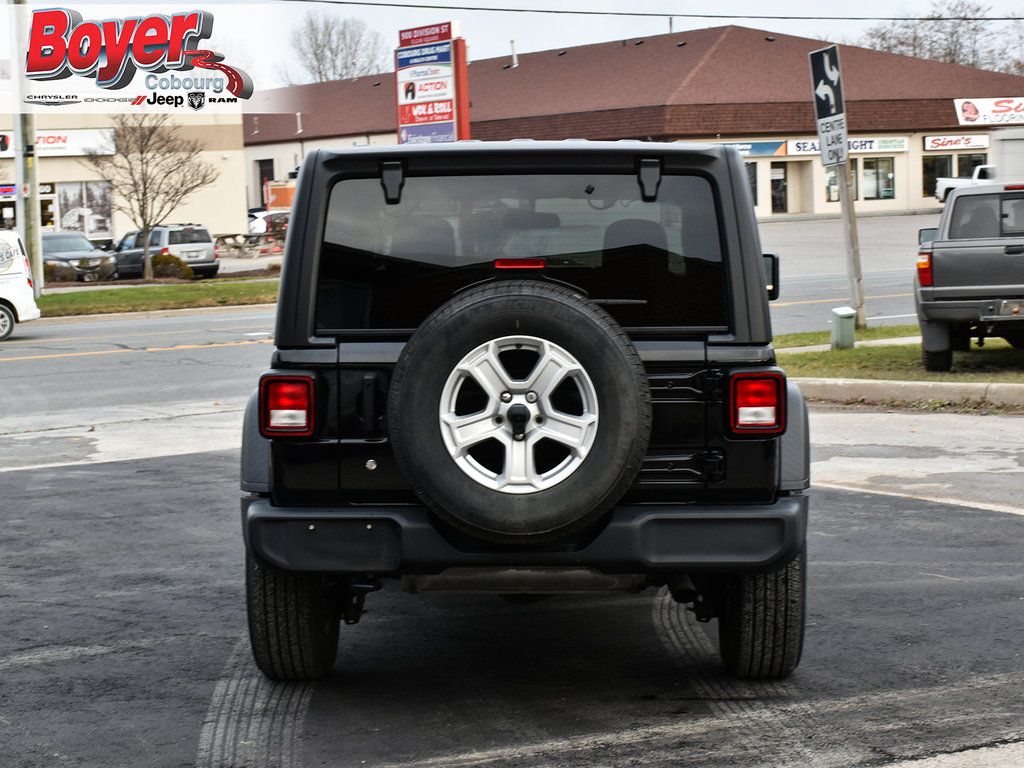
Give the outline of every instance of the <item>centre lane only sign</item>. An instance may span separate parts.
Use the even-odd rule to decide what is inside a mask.
[[[827,166],[847,163],[848,143],[842,79],[837,45],[811,52],[809,56],[817,129],[820,143],[822,162]]]

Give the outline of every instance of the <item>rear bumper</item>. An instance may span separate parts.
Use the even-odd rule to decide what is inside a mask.
[[[241,509],[246,546],[259,557],[284,570],[330,573],[371,572],[378,575],[432,574],[454,567],[506,566],[588,567],[610,573],[772,571],[793,559],[804,548],[809,500],[806,496],[787,496],[770,505],[714,506],[624,506],[615,509],[607,526],[587,545],[571,552],[500,549],[496,551],[466,551],[455,546],[436,530],[425,507],[410,506],[342,508],[276,508],[265,498],[243,496]]]
[[[15,302],[14,306],[17,314],[17,321],[21,323],[27,322],[41,318],[41,311],[34,300],[30,291],[27,297]]]
[[[1019,306],[1023,300],[1019,297],[1000,297],[983,299],[950,299],[925,301],[918,299],[918,315],[920,319],[936,322],[974,323],[978,322],[993,323],[1015,323],[1024,321],[1024,313],[1012,315],[1012,308]]]

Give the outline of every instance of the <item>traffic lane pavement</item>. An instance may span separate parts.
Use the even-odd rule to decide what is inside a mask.
[[[270,365],[273,311],[236,309],[230,312],[174,314],[165,318],[111,315],[91,322],[65,321],[41,325],[23,337],[0,344],[0,373],[7,402],[18,405],[7,412],[0,427],[4,435],[48,429],[143,423],[146,419],[216,412],[226,405],[236,409],[256,385],[260,373]],[[0,452],[13,450],[7,445]]]
[[[836,275],[845,277],[847,272],[843,223],[840,218],[763,220],[759,222],[760,240],[765,251],[778,253],[782,264],[782,285],[784,289],[786,275],[808,276]],[[940,213],[885,216],[859,216],[856,221],[862,269],[863,273],[891,270],[896,266],[907,269],[908,282],[912,277],[917,254],[918,234],[919,229],[937,226]]]
[[[771,304],[773,329],[776,334],[827,330],[831,327],[831,309],[852,304],[848,262],[844,248],[843,222],[837,218],[764,220],[758,225],[764,251],[778,253],[780,258],[780,299]],[[911,288],[917,258],[917,233],[919,229],[937,225],[939,213],[935,214],[858,217],[860,264],[868,325],[915,324],[916,319]]]

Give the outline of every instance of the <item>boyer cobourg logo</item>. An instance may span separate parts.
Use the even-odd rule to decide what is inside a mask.
[[[78,12],[64,7],[33,11],[26,58],[26,78],[37,81],[54,81],[76,76],[92,80],[100,88],[112,91],[127,88],[143,72],[142,84],[153,93],[148,103],[179,105],[186,104],[196,110],[205,103],[249,98],[253,91],[252,79],[243,70],[223,64],[223,55],[199,46],[212,35],[214,17],[210,12],[197,10],[169,15],[156,14],[118,19],[84,20]],[[156,96],[158,91],[177,91],[180,95]],[[232,97],[205,96],[207,91],[217,94],[228,93]],[[141,104],[141,99],[131,99],[132,103]],[[190,75],[166,74],[171,71]]]

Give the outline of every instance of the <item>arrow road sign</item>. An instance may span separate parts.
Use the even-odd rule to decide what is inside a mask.
[[[845,112],[842,83],[837,45],[809,53],[812,79],[812,86],[815,97],[815,107],[817,120],[834,116]]]
[[[809,56],[816,120],[821,149],[822,161],[825,166],[846,163],[848,151],[847,134],[842,79],[837,45],[810,52]]]

